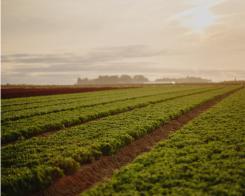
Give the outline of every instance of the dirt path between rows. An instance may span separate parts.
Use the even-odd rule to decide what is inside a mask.
[[[102,156],[100,159],[88,164],[82,166],[77,172],[72,175],[63,177],[59,179],[55,182],[49,187],[45,190],[34,195],[65,196],[70,196],[77,195],[87,189],[106,178],[111,177],[114,171],[127,164],[131,162],[140,154],[148,151],[157,143],[161,140],[166,139],[170,133],[176,131],[197,116],[210,108],[228,96],[241,89],[239,88],[224,94],[216,97],[200,105],[180,116],[170,121],[166,124],[146,135],[134,141],[130,144],[124,147],[115,154],[111,156]]]

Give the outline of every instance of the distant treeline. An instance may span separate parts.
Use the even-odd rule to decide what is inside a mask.
[[[186,77],[184,78],[168,78],[156,79],[155,82],[171,83],[174,83],[172,82],[177,83],[208,83],[212,82],[211,80],[202,78],[200,77]]]
[[[132,77],[128,75],[123,75],[119,76],[115,75],[110,76],[104,75],[106,76],[99,76],[99,77],[95,79],[91,79],[85,78],[84,79],[78,78],[77,80],[77,84],[128,84],[133,83],[131,84],[140,83],[145,83],[150,81],[144,76],[142,75],[136,75]]]
[[[206,79],[204,79],[199,77],[195,77],[175,78],[166,78],[156,79],[155,81],[151,81],[143,75],[137,75],[133,76],[125,75],[117,76],[119,75],[114,75],[110,76],[106,75],[101,75],[103,76],[98,76],[98,78],[94,79],[82,78],[84,79],[79,78],[77,79],[77,83],[78,85],[93,84],[133,84],[152,83],[209,83],[213,81]]]

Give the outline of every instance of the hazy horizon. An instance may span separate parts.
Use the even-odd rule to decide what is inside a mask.
[[[191,76],[207,78],[214,81],[233,80],[245,80],[245,25],[242,21],[245,17],[245,1],[241,0],[174,0],[170,1],[164,0],[104,0],[85,0],[81,1],[75,0],[44,0],[40,1],[24,0],[2,0],[2,83],[27,84],[74,84],[77,78],[94,78],[100,75],[116,75],[127,74],[131,75],[142,74],[152,80],[164,77],[182,77]]]

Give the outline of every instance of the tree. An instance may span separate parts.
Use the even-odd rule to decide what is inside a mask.
[[[132,83],[132,78],[128,75],[121,75],[120,78],[120,82],[123,83]]]
[[[137,83],[142,83],[150,81],[145,77],[146,76],[141,75],[136,75],[133,77],[133,81]]]

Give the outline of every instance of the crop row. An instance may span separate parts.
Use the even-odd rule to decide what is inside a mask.
[[[127,112],[113,116],[109,116],[98,121],[94,121],[78,126],[62,130],[47,137],[35,137],[28,140],[21,141],[15,144],[9,145],[2,148],[2,192],[10,195],[19,194],[42,188],[48,185],[57,177],[74,172],[80,165],[88,162],[104,154],[105,155],[111,154],[136,139],[158,127],[162,124],[190,109],[216,96],[227,92],[230,88],[201,93],[159,103],[153,104]]]
[[[146,93],[153,93],[153,94],[159,91],[167,91],[172,89],[172,87],[168,85],[167,86],[155,87],[132,88],[126,89],[120,89],[101,91],[94,92],[80,93],[64,94],[56,95],[42,96],[38,96],[22,98],[6,99],[2,100],[2,108],[6,111],[11,110],[15,110],[16,107],[22,107],[21,109],[25,108],[34,107],[44,106],[48,104],[48,105],[52,103],[53,104],[58,103],[56,102],[62,103],[74,101],[82,99],[92,99],[98,97],[119,96],[126,94],[130,95],[134,94],[143,95]],[[178,85],[173,88],[189,88],[187,87],[182,85]]]
[[[2,100],[2,105],[7,107],[8,106],[26,105],[38,103],[45,103],[49,101],[54,101],[61,100],[65,101],[67,99],[78,99],[84,96],[91,96],[91,94],[96,93],[94,94],[102,95],[106,94],[111,91],[115,91],[113,90],[108,90],[104,91],[100,91],[80,93],[59,94],[55,95],[34,96],[32,97],[14,98],[6,99]],[[117,89],[119,90],[115,90],[119,93],[122,91],[127,90],[125,91],[129,90],[130,91],[134,89]]]
[[[32,108],[24,109],[20,106],[14,111],[4,111],[3,109],[2,116],[2,120],[3,122],[16,120],[25,118],[38,115],[47,114],[49,113],[62,111],[71,110],[78,108],[93,106],[103,104],[116,102],[133,99],[144,97],[153,96],[157,96],[161,94],[174,92],[176,91],[180,91],[194,89],[198,89],[198,87],[193,88],[187,87],[179,90],[174,88],[170,90],[166,90],[166,89],[160,91],[160,93],[158,89],[156,92],[151,91],[149,92],[144,92],[144,94],[131,92],[130,93],[118,94],[116,93],[102,97],[90,97],[80,98],[78,101],[77,99],[69,102],[70,101],[58,101],[49,105],[46,105]],[[28,106],[31,107],[31,105]]]
[[[127,90],[125,89],[123,93],[115,91],[114,93],[111,93],[111,89],[110,91],[106,91],[107,93],[102,94],[92,93],[84,95],[83,96],[81,92],[79,97],[62,99],[51,99],[50,101],[30,103],[27,104],[13,105],[3,107],[3,112],[1,113],[5,113],[17,111],[27,111],[31,109],[39,109],[46,108],[50,106],[55,106],[59,105],[61,106],[69,104],[85,102],[87,102],[95,99],[98,102],[101,98],[103,101],[116,100],[119,98],[124,99],[124,98],[139,97],[147,95],[151,95],[159,92],[156,90],[153,91],[149,89],[142,89],[142,91],[141,92],[137,91],[136,92]],[[164,91],[162,88],[163,92],[165,92]],[[168,91],[166,88],[165,90]]]
[[[155,195],[244,195],[245,169],[245,89],[220,102],[220,103],[213,108],[201,115],[196,119],[189,123],[183,128],[174,134],[167,140],[158,144],[153,150],[140,156],[132,163],[126,166],[120,170],[106,183],[101,184],[94,188],[86,192],[82,195]]]
[[[21,98],[7,99],[2,100],[2,104],[5,111],[11,111],[17,109],[26,109],[30,108],[46,106],[52,104],[60,103],[73,102],[78,100],[92,98],[97,97],[112,96],[116,94],[119,95],[136,92],[137,93],[142,93],[138,89],[119,89],[102,91],[94,92],[81,93],[63,94],[58,95],[38,96]],[[153,89],[146,88],[142,88],[143,92]]]
[[[2,143],[6,143],[22,139],[31,137],[35,135],[49,131],[52,131],[75,125],[97,119],[103,117],[128,111],[133,109],[147,106],[147,105],[165,101],[165,100],[170,99],[176,98],[187,95],[207,91],[214,90],[218,90],[213,88],[203,88],[205,89],[200,89],[181,91],[174,92],[161,94],[157,96],[142,97],[140,98],[98,105],[83,108],[79,108],[72,110],[58,112],[41,115],[18,120],[14,121],[2,122]]]

